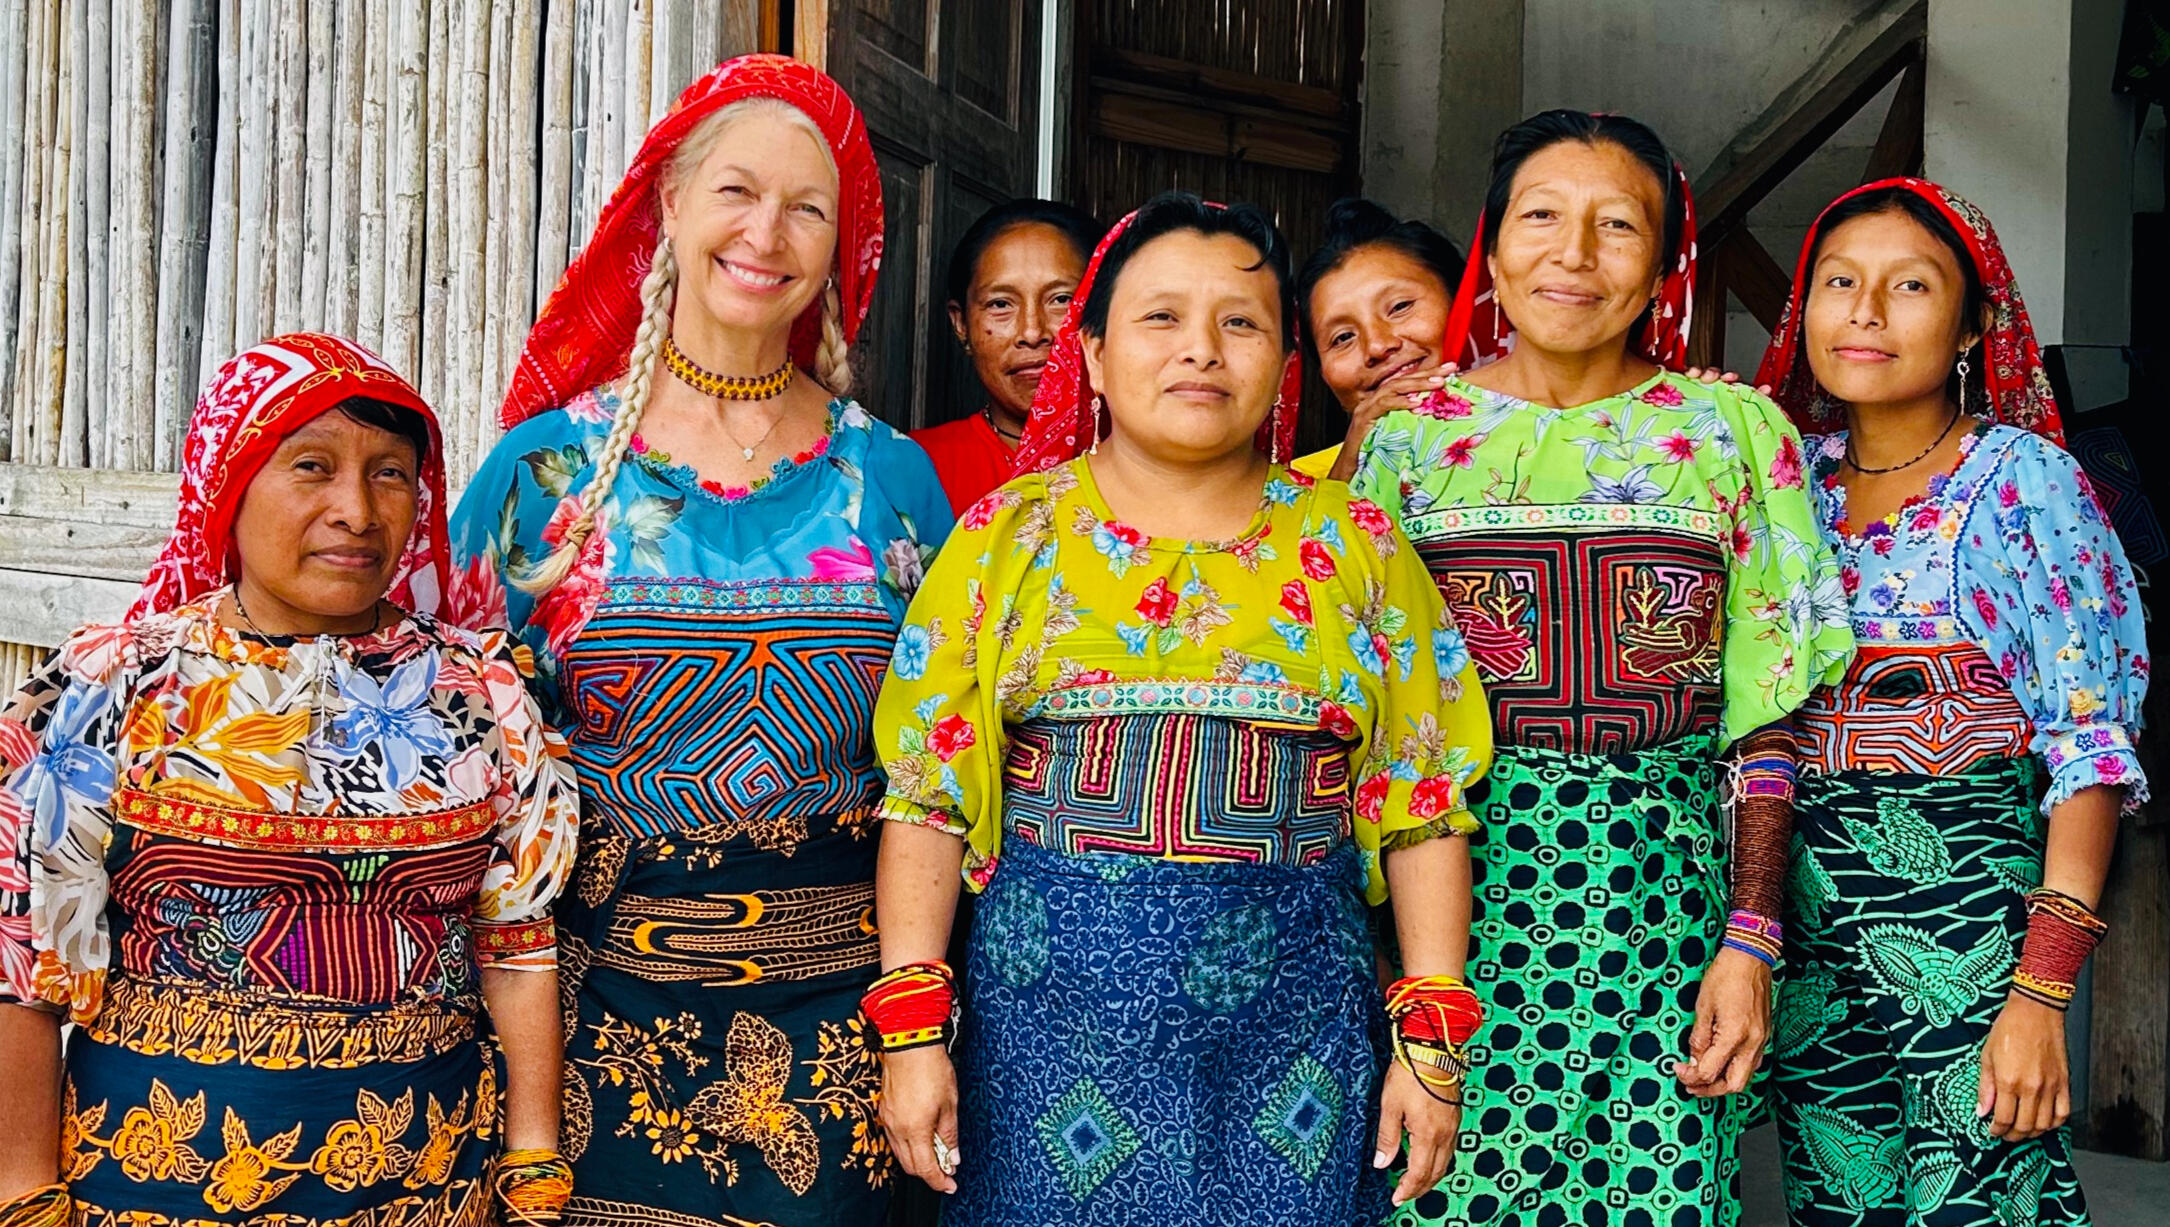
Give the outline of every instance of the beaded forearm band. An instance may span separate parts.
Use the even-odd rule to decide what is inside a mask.
[[[1466,1045],[1483,1021],[1483,1007],[1472,989],[1458,977],[1439,975],[1398,979],[1387,989],[1385,1009],[1392,1028],[1393,1054],[1437,1100],[1457,1105],[1461,1102],[1457,1092],[1471,1065]]]
[[[2091,908],[2069,895],[2044,886],[2027,894],[2028,931],[2013,979],[2013,990],[2060,1011],[2067,1009],[2075,993],[2079,970],[2109,927]]]
[[[1729,767],[1731,827],[1727,857],[1730,866],[1732,908],[1766,918],[1781,914],[1792,829],[1798,755],[1793,729],[1782,721],[1755,730],[1738,741]]]
[[[905,965],[881,975],[862,997],[861,1009],[878,1035],[884,1052],[895,1052],[948,1042],[952,1035],[955,997],[954,973],[945,961],[929,961]]]
[[[1770,967],[1776,967],[1783,952],[1783,925],[1775,919],[1744,910],[1735,910],[1728,916],[1722,946],[1749,954]]]

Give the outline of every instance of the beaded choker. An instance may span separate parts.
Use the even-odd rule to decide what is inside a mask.
[[[694,363],[676,346],[673,337],[664,338],[662,353],[666,367],[673,376],[696,391],[711,398],[740,401],[755,401],[772,399],[782,394],[791,385],[796,373],[796,367],[789,358],[773,372],[757,377],[731,376],[714,373]]]

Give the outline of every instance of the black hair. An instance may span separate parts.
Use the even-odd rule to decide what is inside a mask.
[[[1019,226],[1038,224],[1052,227],[1073,245],[1081,265],[1087,261],[1105,229],[1084,210],[1065,203],[1035,198],[1018,198],[995,206],[980,215],[967,229],[951,253],[947,273],[947,302],[965,307],[979,261],[996,240]]]
[[[410,408],[371,398],[356,396],[343,401],[334,408],[358,423],[401,436],[413,446],[418,469],[432,454],[432,435],[428,422],[421,414]]]
[[[1270,216],[1256,205],[1240,204],[1224,207],[1207,205],[1195,194],[1173,191],[1157,195],[1140,208],[1126,230],[1107,249],[1085,302],[1080,327],[1087,336],[1104,337],[1113,288],[1128,260],[1151,240],[1182,230],[1207,236],[1228,235],[1244,240],[1260,253],[1260,260],[1247,268],[1265,268],[1274,275],[1279,291],[1282,343],[1285,349],[1294,344],[1296,321],[1288,245]]]
[[[1324,238],[1305,263],[1296,280],[1295,298],[1306,322],[1310,319],[1311,298],[1319,282],[1340,267],[1356,250],[1375,245],[1391,247],[1426,267],[1439,278],[1450,301],[1458,289],[1466,260],[1458,247],[1445,235],[1420,219],[1401,219],[1373,200],[1353,197],[1337,201],[1326,214]]]
[[[1686,205],[1674,159],[1660,138],[1645,124],[1626,116],[1557,109],[1535,114],[1504,130],[1495,143],[1491,176],[1483,212],[1485,253],[1493,253],[1517,173],[1528,158],[1548,147],[1573,139],[1587,144],[1610,143],[1626,151],[1655,175],[1663,191],[1663,227],[1659,269],[1670,269],[1685,226]]]
[[[1893,185],[1848,198],[1831,207],[1817,228],[1809,262],[1812,271],[1827,237],[1844,223],[1865,216],[1893,212],[1905,215],[1943,242],[1953,255],[1963,276],[1962,324],[1966,330],[1979,330],[1990,299],[1971,250],[1943,214],[1915,192]]]

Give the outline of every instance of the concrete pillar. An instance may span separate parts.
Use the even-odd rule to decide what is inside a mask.
[[[1522,117],[1523,0],[1375,0],[1368,6],[1362,172],[1364,192],[1396,212],[1425,218],[1460,242],[1467,242],[1482,202],[1492,143],[1498,132]]]

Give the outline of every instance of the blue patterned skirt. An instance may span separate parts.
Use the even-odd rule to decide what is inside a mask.
[[[1362,897],[1361,859],[1348,841],[1319,856],[1308,839],[1268,839],[1259,861],[1197,862],[1113,853],[1073,853],[1013,838],[977,909],[965,979],[970,1023],[959,1053],[963,1162],[946,1224],[1374,1224],[1385,1211],[1388,1185],[1369,1165],[1385,1036]],[[1086,772],[1068,767],[1142,761],[1139,754],[1068,756],[1058,743],[1053,767],[1024,788],[1013,772],[1009,819],[1024,817],[1048,831]],[[1308,736],[1179,727],[1192,753],[1274,761],[1316,752]],[[1055,740],[1106,735],[1104,722],[1085,722]],[[1192,779],[1233,781],[1205,760]],[[1278,801],[1294,813],[1315,811],[1295,796]],[[1189,723],[1204,717],[1133,718]]]

